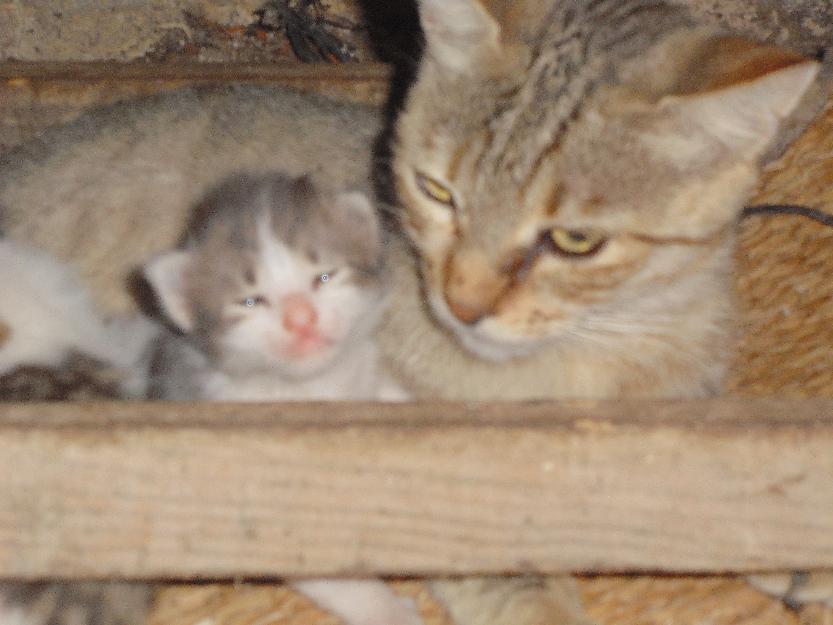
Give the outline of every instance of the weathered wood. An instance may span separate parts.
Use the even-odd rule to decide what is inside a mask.
[[[790,402],[721,400],[701,402],[375,405],[371,404],[95,404],[5,405],[0,410],[0,576],[212,578],[334,573],[452,573],[505,571],[742,571],[833,566],[833,401]]]

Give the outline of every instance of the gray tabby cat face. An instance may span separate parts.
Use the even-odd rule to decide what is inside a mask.
[[[680,10],[646,0],[527,1],[508,3],[467,0],[422,0],[420,5],[427,46],[423,65],[398,123],[394,167],[405,227],[420,255],[428,300],[436,317],[455,332],[462,344],[481,357],[498,360],[527,353],[543,345],[586,339],[600,345],[618,333],[634,333],[660,326],[691,281],[715,279],[725,266],[733,219],[757,180],[759,158],[816,75],[818,65],[792,53],[694,27]]]

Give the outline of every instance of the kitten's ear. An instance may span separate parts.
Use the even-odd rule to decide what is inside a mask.
[[[427,43],[425,54],[441,66],[453,72],[464,72],[488,54],[497,52],[500,48],[500,28],[497,21],[479,0],[419,0],[419,9],[422,27]]]
[[[338,215],[342,216],[344,223],[344,236],[360,250],[365,250],[374,256],[381,254],[382,240],[382,235],[380,219],[373,203],[364,193],[356,191],[338,193],[335,198],[335,208]]]
[[[677,93],[663,97],[659,103],[661,109],[680,112],[685,118],[707,134],[733,150],[752,155],[761,153],[776,136],[781,122],[792,113],[817,75],[820,65],[793,52],[735,37],[711,38],[698,50],[678,87]]]
[[[192,258],[189,252],[182,250],[175,250],[160,255],[146,264],[143,269],[144,276],[151,287],[161,309],[171,321],[180,329],[185,332],[190,332],[193,328],[193,316],[185,294],[186,275]]]

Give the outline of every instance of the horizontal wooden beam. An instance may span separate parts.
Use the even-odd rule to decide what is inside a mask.
[[[334,574],[415,574],[499,572],[624,571],[717,572],[833,567],[833,401],[720,400],[695,402],[628,403],[412,404],[196,404],[132,403],[7,405],[0,407],[0,576],[8,578],[105,577],[190,579]]]

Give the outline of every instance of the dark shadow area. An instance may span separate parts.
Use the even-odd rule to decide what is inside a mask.
[[[374,54],[383,62],[391,64],[394,68],[394,76],[391,103],[394,107],[400,105],[405,92],[413,77],[421,55],[423,38],[420,26],[418,10],[415,0],[358,0]]]
[[[393,72],[389,98],[385,108],[385,126],[374,147],[375,174],[374,178],[377,197],[388,210],[383,210],[383,218],[388,227],[396,228],[395,215],[388,209],[397,206],[390,167],[394,122],[406,99],[408,89],[416,74],[423,47],[423,38],[417,6],[415,0],[359,0],[373,50],[378,58],[392,66]]]
[[[137,306],[140,312],[151,319],[162,325],[170,331],[176,334],[181,334],[181,330],[171,323],[164,311],[159,301],[153,288],[146,278],[141,268],[136,268],[128,274],[125,283],[127,291]]]

